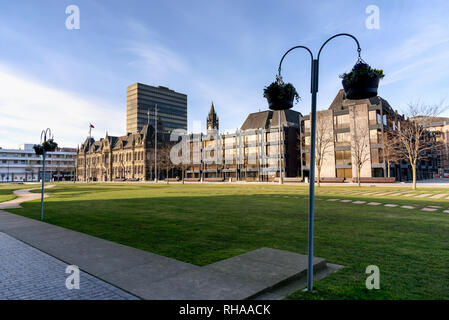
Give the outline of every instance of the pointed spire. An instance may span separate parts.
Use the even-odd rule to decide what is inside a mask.
[[[207,128],[208,130],[212,130],[214,129],[218,130],[219,126],[219,123],[217,115],[215,111],[213,102],[212,100],[210,111],[207,118]]]

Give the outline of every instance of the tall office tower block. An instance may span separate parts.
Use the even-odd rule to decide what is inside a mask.
[[[126,122],[127,133],[135,133],[142,129],[144,125],[149,124],[154,127],[156,112],[157,111],[158,128],[166,135],[175,129],[183,129],[187,130],[187,95],[173,91],[168,88],[160,86],[156,87],[139,83],[135,83],[127,87],[127,124]]]

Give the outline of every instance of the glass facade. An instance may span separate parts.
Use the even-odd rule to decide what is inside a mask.
[[[345,114],[343,115],[339,115],[334,117],[334,125],[335,129],[346,129],[350,127],[349,122],[349,114]]]

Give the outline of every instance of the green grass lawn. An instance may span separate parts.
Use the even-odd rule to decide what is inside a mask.
[[[307,186],[184,184],[60,184],[46,191],[53,196],[45,201],[45,221],[53,224],[198,265],[205,265],[262,247],[267,247],[307,254]],[[288,297],[294,299],[449,299],[449,215],[440,210],[436,212],[351,204],[325,201],[330,198],[366,200],[388,203],[409,204],[417,206],[439,205],[448,210],[448,200],[399,198],[391,196],[379,196],[335,195],[342,191],[351,190],[396,191],[411,191],[407,188],[375,187],[339,187],[321,186],[317,191],[315,228],[315,256],[325,258],[328,262],[344,265],[344,269],[315,283],[316,293],[297,292]],[[377,265],[381,271],[380,282],[381,290],[368,291],[365,287],[367,265]],[[22,204],[23,209],[11,209],[7,211],[35,219],[39,219],[39,200]],[[449,188],[418,189],[430,193],[449,192]]]

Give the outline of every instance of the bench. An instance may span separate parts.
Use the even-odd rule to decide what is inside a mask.
[[[200,180],[200,178],[184,178],[184,181],[187,182],[199,182]]]
[[[361,183],[395,183],[396,180],[395,177],[361,177],[360,180]],[[357,178],[353,178],[352,182],[357,183],[358,181],[358,179]]]
[[[320,179],[320,183],[342,183],[344,182],[344,178],[336,177],[321,177]],[[315,181],[317,181],[316,179]]]
[[[177,178],[166,178],[165,181],[170,182],[177,182],[180,180]]]
[[[302,178],[300,177],[284,177],[283,179],[284,183],[300,183],[302,182]],[[273,181],[274,182],[279,182],[279,177],[275,177]]]
[[[113,181],[118,182],[122,182],[127,180],[123,178],[122,178],[114,178]]]
[[[207,182],[223,182],[224,180],[224,178],[204,178],[204,181]]]

